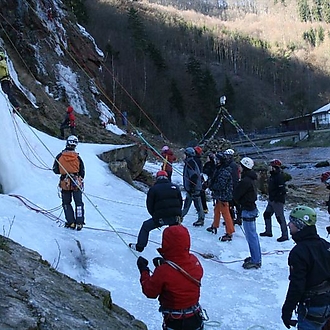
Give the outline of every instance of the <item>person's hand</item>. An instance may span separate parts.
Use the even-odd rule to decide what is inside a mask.
[[[289,330],[291,326],[296,327],[296,326],[298,322],[299,321],[295,320],[289,319],[291,320],[287,320],[285,321],[283,320],[284,325],[285,325]]]
[[[200,191],[195,191],[192,193],[192,197],[195,198],[200,197]]]
[[[157,267],[161,265],[165,262],[165,259],[161,257],[156,257],[153,259],[153,263],[155,267]]]
[[[291,313],[283,313],[282,311],[282,320],[284,324],[286,327],[286,328],[290,329],[291,326],[295,327],[296,326],[298,321],[297,320],[293,320],[291,319],[292,315],[292,311]]]
[[[148,264],[148,260],[140,256],[139,257],[137,260],[137,266],[141,274],[144,271],[149,271]]]

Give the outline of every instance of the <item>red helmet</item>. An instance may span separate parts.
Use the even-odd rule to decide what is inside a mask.
[[[72,106],[68,106],[67,111],[69,113],[73,112],[74,110]]]
[[[168,177],[168,175],[166,171],[162,170],[158,171],[156,174],[156,178],[163,177]]]
[[[274,160],[270,161],[270,165],[276,167],[281,167],[282,163],[279,159],[272,159]]]
[[[321,182],[325,183],[330,177],[330,171],[328,171],[321,174]]]
[[[201,155],[203,150],[202,149],[200,146],[195,146],[194,149],[196,153],[196,154]]]

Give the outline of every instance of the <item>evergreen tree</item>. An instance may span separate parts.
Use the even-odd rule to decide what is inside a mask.
[[[307,0],[299,0],[298,3],[298,11],[299,17],[302,22],[306,22],[311,21],[311,13]]]
[[[172,78],[170,86],[170,96],[169,100],[170,106],[171,108],[176,110],[179,114],[183,116],[184,114],[184,102],[182,94],[179,89],[176,80],[173,78]]]

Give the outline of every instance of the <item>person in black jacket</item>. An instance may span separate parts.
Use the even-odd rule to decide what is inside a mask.
[[[194,202],[198,215],[198,219],[192,224],[195,226],[204,226],[204,222],[205,216],[202,206],[200,194],[201,194],[202,187],[201,174],[197,163],[194,158],[196,154],[194,147],[187,147],[184,152],[185,156],[184,160],[183,177],[183,185],[186,192],[186,196],[181,216],[184,217],[188,212],[190,208],[192,202]]]
[[[78,138],[73,135],[68,137],[66,144],[66,148],[60,153],[57,155],[53,165],[53,172],[56,174],[61,174],[59,186],[61,189],[62,205],[64,210],[66,221],[65,227],[68,228],[80,230],[83,228],[84,220],[84,204],[82,200],[83,182],[85,175],[85,170],[84,163],[75,149],[78,144]],[[71,203],[73,197],[75,204],[75,213],[73,210]]]
[[[148,211],[151,216],[149,220],[144,221],[138,235],[137,244],[129,243],[130,248],[139,252],[142,252],[147,245],[150,231],[165,225],[175,225],[180,224],[181,220],[182,196],[179,187],[169,181],[168,176],[166,171],[161,170],[156,173],[156,182],[148,191],[146,203]]]
[[[320,330],[330,318],[330,243],[318,236],[315,224],[317,219],[315,210],[307,206],[297,206],[291,212],[289,226],[291,235],[296,244],[291,251],[288,258],[288,264],[290,268],[289,285],[285,301],[282,307],[282,319],[284,324],[288,329],[298,323],[298,329],[305,330],[313,329]],[[292,313],[297,308],[298,320],[292,320]]]
[[[236,204],[239,205],[241,212],[241,217],[246,238],[249,248],[251,256],[246,258],[242,266],[246,269],[257,269],[261,267],[261,250],[258,236],[256,230],[256,219],[258,215],[258,210],[256,205],[257,195],[257,175],[253,169],[254,163],[252,159],[248,157],[244,157],[240,162],[242,170],[241,179],[237,184],[233,192],[233,198]]]
[[[281,236],[276,241],[281,242],[288,240],[288,231],[286,222],[284,214],[284,207],[286,191],[285,181],[283,173],[281,169],[282,164],[280,160],[275,159],[270,162],[271,169],[270,174],[268,181],[268,203],[263,215],[265,223],[265,231],[259,234],[260,236],[269,237],[273,237],[272,231],[272,227],[271,218],[274,213],[278,223],[280,224],[281,232]]]

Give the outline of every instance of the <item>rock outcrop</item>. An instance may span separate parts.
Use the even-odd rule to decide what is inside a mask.
[[[72,330],[96,329],[100,330],[137,329],[147,329],[145,324],[137,320],[125,310],[116,305],[112,301],[110,291],[88,284],[79,283],[51,267],[47,261],[43,260],[39,254],[20,245],[5,237],[0,236],[0,292],[1,296],[0,309],[0,330],[14,329],[21,330],[41,330],[45,329]]]

